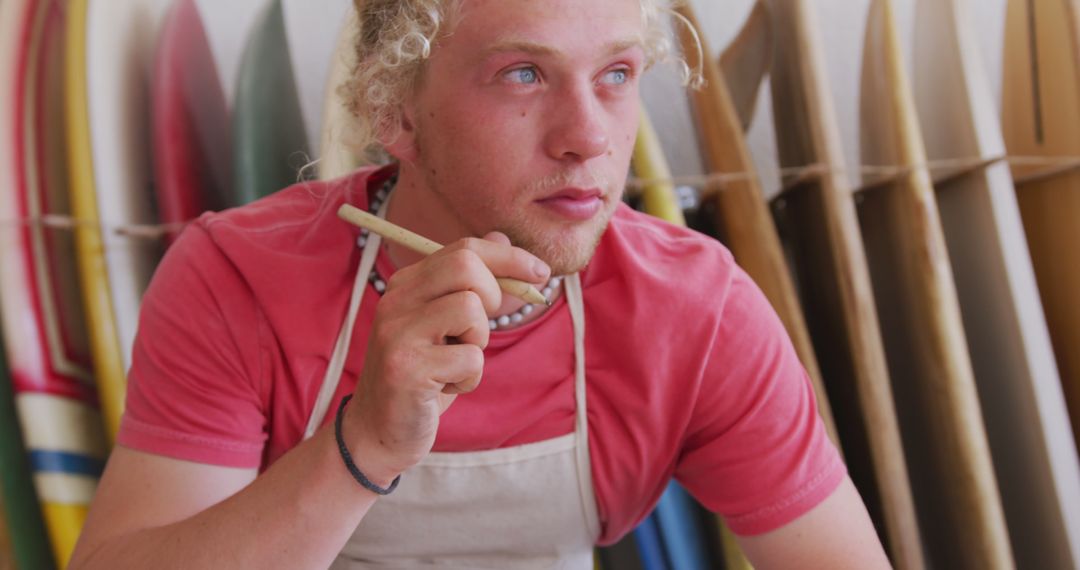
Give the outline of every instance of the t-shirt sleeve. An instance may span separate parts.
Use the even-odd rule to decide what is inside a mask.
[[[233,467],[259,467],[266,438],[264,413],[259,392],[259,315],[253,296],[241,276],[211,238],[200,219],[185,229],[163,258],[144,297],[128,380],[126,407],[117,443],[137,450],[196,462]]]
[[[736,270],[719,318],[711,352],[704,369],[699,393],[674,476],[706,507],[724,517],[733,532],[743,535],[761,534],[780,527],[812,509],[832,493],[846,475],[846,469],[817,412],[812,385],[779,318],[761,291],[742,270]]]

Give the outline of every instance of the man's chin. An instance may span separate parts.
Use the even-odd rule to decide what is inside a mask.
[[[515,244],[532,253],[547,263],[552,271],[552,275],[568,275],[583,270],[591,260],[603,234],[603,228],[589,235],[581,236],[556,236],[552,239],[538,239],[534,236],[520,240],[511,239]]]

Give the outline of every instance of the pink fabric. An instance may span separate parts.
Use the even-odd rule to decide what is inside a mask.
[[[583,277],[586,323],[588,419],[594,482],[603,528],[601,544],[615,542],[647,515],[673,475],[704,505],[725,516],[735,533],[754,534],[772,530],[796,518],[830,495],[847,472],[816,414],[810,385],[780,322],[762,294],[718,241],[620,207]],[[265,468],[299,442],[345,313],[358,260],[357,231],[334,215],[343,200],[364,208],[367,171],[335,182],[298,185],[241,209],[200,217],[169,250],[144,300],[119,442],[127,447],[187,460],[228,466]],[[553,438],[573,431],[573,352],[570,315],[563,299],[541,318],[517,330],[492,333],[483,381],[475,393],[459,398],[443,417],[435,451],[463,451],[505,447]],[[337,399],[353,390],[362,365],[377,294],[368,287]],[[382,170],[370,176],[372,188],[389,174]],[[381,258],[381,273],[393,271]]]

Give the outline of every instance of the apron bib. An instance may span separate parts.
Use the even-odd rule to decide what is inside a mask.
[[[558,568],[585,570],[593,568],[593,549],[600,531],[591,473],[586,412],[583,296],[579,276],[575,273],[564,280],[573,326],[575,357],[575,432],[557,438],[514,447],[473,452],[433,452],[403,474],[396,490],[373,505],[332,565],[331,570],[424,567],[486,569]],[[364,246],[347,313],[304,435],[309,438],[322,424],[341,377],[355,321],[382,240],[372,232]],[[385,201],[378,214],[385,217]]]

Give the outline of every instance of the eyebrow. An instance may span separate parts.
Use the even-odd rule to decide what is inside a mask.
[[[520,52],[537,55],[556,56],[561,54],[560,50],[548,45],[533,42],[525,40],[515,40],[511,39],[497,42],[483,51],[483,57],[487,57],[497,53]],[[643,42],[639,37],[612,42],[609,46],[605,56],[611,56],[632,48],[642,46]]]

